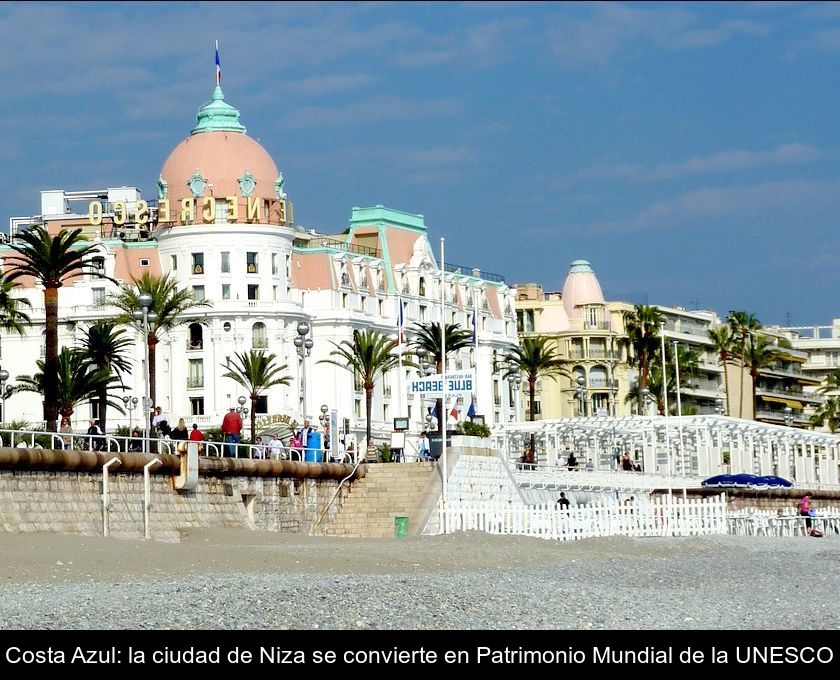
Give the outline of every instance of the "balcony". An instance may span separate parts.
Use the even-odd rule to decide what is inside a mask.
[[[187,351],[196,351],[203,350],[203,341],[199,340],[200,341],[193,341],[187,340],[186,347]]]
[[[204,388],[204,380],[202,375],[197,377],[187,377],[187,388],[191,389]]]
[[[607,321],[600,321],[596,322],[584,322],[584,330],[603,330],[607,331],[610,330],[610,323]]]
[[[256,337],[252,339],[252,349],[262,350],[268,349],[268,338],[263,338]]]

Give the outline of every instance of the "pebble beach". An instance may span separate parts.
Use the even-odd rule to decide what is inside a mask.
[[[39,533],[0,534],[0,626],[4,629],[261,629],[425,629],[840,629],[840,536],[820,539],[728,536],[677,538],[607,538],[563,543],[530,538],[468,533],[400,539],[345,539],[227,530],[188,531],[178,544]]]

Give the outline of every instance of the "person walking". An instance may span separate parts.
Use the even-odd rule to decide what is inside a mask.
[[[242,419],[233,406],[231,406],[228,413],[223,418],[221,429],[225,443],[225,455],[229,457],[236,457],[237,453],[237,446],[239,442],[242,428]]]

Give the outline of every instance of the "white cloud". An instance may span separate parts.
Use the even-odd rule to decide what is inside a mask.
[[[282,129],[303,128],[316,126],[367,124],[388,121],[402,121],[423,119],[431,117],[446,117],[459,114],[463,107],[461,102],[453,98],[414,100],[388,95],[377,95],[370,98],[336,106],[307,106],[294,109],[278,120],[277,126]]]

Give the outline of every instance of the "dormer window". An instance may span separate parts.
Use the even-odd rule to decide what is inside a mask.
[[[100,256],[96,256],[91,259],[90,264],[92,269],[95,274],[100,275],[104,275],[105,271],[105,262],[104,257]]]
[[[243,196],[248,197],[252,195],[256,184],[256,180],[250,172],[246,171],[238,180],[240,190]]]
[[[426,286],[424,277],[420,277],[418,287],[418,295],[422,297],[426,297]]]
[[[207,181],[197,170],[187,183],[194,197],[197,198],[203,196],[207,183]]]

